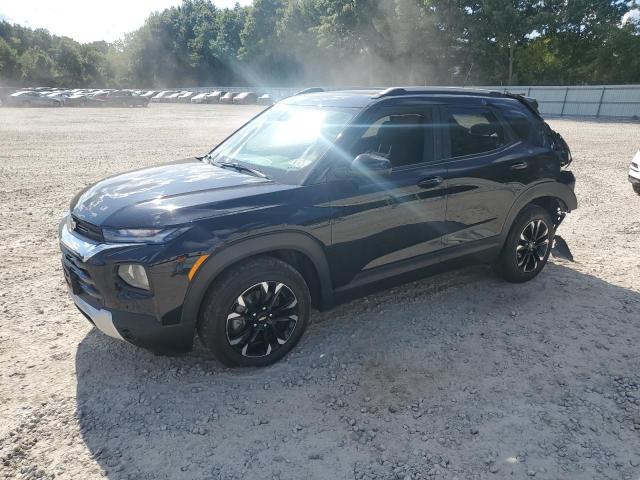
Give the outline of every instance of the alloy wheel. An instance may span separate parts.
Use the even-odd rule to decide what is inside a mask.
[[[521,232],[516,248],[516,261],[518,269],[526,273],[534,272],[545,259],[549,245],[549,229],[545,222],[539,218],[528,223]]]
[[[292,290],[284,283],[272,281],[266,281],[254,285],[247,289],[236,299],[227,316],[226,330],[228,342],[234,350],[246,357],[261,357],[270,355],[287,343],[294,330],[299,318],[298,301]]]

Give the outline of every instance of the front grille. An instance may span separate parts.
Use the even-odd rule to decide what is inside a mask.
[[[102,241],[104,240],[101,229],[97,226],[85,221],[79,219],[74,216],[73,219],[75,223],[74,231],[80,235],[93,240],[98,241]]]
[[[102,301],[102,297],[89,273],[81,259],[72,254],[67,252],[63,252],[63,260],[62,258],[63,269],[67,283],[71,286],[74,294],[78,294],[85,293],[99,301]]]

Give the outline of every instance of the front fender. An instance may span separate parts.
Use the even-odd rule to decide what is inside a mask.
[[[189,286],[183,306],[181,323],[195,327],[198,317],[200,306],[211,283],[224,269],[237,262],[252,256],[278,250],[292,250],[297,251],[310,259],[316,270],[320,284],[322,306],[327,307],[333,303],[333,291],[329,269],[324,250],[320,242],[308,234],[297,231],[282,232],[262,234],[217,247],[209,256],[197,272]]]

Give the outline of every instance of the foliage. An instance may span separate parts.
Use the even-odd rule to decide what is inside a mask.
[[[210,0],[183,0],[182,4],[151,15],[139,29],[112,43],[96,42],[84,45],[65,37],[52,36],[48,32],[0,22],[0,79],[6,84],[90,87],[175,87],[192,85],[255,84],[299,85],[478,84],[531,84],[640,83],[640,15],[629,15],[630,9],[639,7],[636,0],[254,0],[252,6],[218,9]]]

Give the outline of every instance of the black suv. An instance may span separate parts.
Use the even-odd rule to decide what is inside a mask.
[[[60,225],[60,238],[64,271],[75,305],[103,332],[163,354],[191,349],[196,331],[202,342],[226,365],[260,366],[280,359],[302,338],[312,306],[322,310],[385,279],[399,280],[472,261],[492,263],[500,275],[512,283],[530,280],[542,270],[550,253],[555,232],[566,213],[576,208],[573,174],[563,168],[572,160],[566,142],[543,121],[531,99],[488,91],[440,88],[394,88],[383,91],[315,91],[293,96],[262,112],[206,155],[110,177],[80,192],[71,203],[69,214]]]

